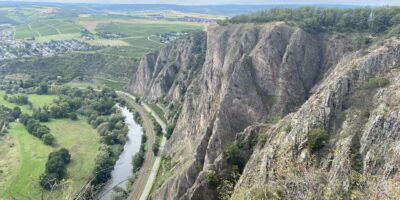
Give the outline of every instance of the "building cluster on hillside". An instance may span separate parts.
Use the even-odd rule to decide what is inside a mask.
[[[14,41],[13,40],[13,32],[8,30],[3,30],[1,31],[0,32],[0,42],[6,42],[6,43]]]
[[[164,33],[160,35],[159,34],[160,39],[160,43],[167,44],[180,38],[183,36],[188,34],[188,32],[167,32],[169,33]]]
[[[190,22],[201,23],[216,24],[216,21],[213,19],[202,18],[194,17],[184,16],[186,17],[177,18],[178,21]]]
[[[11,39],[7,31],[0,31],[0,61],[3,60],[19,58],[25,58],[34,56],[47,57],[53,56],[65,53],[76,51],[83,51],[90,50],[91,47],[87,44],[75,40],[57,41],[52,41],[44,43],[40,43],[32,41],[31,42],[23,41],[17,41],[12,39],[12,32],[11,35]]]

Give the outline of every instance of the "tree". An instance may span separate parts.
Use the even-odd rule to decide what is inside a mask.
[[[12,117],[15,119],[19,118],[19,117],[21,114],[22,113],[20,107],[14,107],[11,113]]]
[[[40,186],[44,189],[49,190],[55,187],[58,182],[58,179],[56,174],[49,174],[45,173],[40,176],[39,181]]]
[[[208,185],[213,188],[217,188],[220,182],[217,174],[215,170],[210,169],[206,171],[205,176],[205,180]]]
[[[49,134],[46,134],[42,136],[42,141],[45,142],[43,143],[47,145],[51,145],[53,144],[55,139],[53,135]]]
[[[231,143],[231,144],[227,146],[224,150],[223,154],[227,160],[228,164],[239,167],[239,169],[242,169],[244,166],[244,162],[240,154],[240,150],[237,144],[238,143]]]
[[[167,126],[166,133],[166,138],[169,139],[172,135],[175,128],[175,124],[171,124]]]
[[[71,156],[69,152],[66,148],[62,148],[57,152],[59,156],[63,159],[65,163],[69,163],[71,159]]]
[[[76,114],[77,113],[70,113],[69,119],[70,117],[71,120],[75,120],[74,121],[78,119],[78,118]]]
[[[157,155],[159,151],[160,145],[158,142],[155,142],[153,145],[152,149],[154,154]]]
[[[61,157],[57,156],[53,156],[48,160],[46,164],[45,169],[46,174],[53,174],[57,176],[55,177],[59,180],[64,176],[66,171],[65,167],[65,163],[63,159]]]
[[[39,182],[42,188],[46,189],[50,189],[54,187],[64,176],[66,172],[66,166],[70,161],[71,157],[68,150],[64,148],[59,149],[61,150],[55,151],[50,153],[48,157],[48,161],[46,163],[45,169],[45,173],[41,175]]]
[[[135,172],[139,170],[142,166],[144,162],[144,152],[140,151],[136,154],[135,154],[132,160],[133,170]]]
[[[41,94],[40,95],[44,94],[48,94],[48,84],[46,83],[43,83],[39,84],[37,91],[37,94]]]

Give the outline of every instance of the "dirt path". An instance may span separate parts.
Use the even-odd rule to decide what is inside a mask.
[[[39,31],[34,30],[31,26],[32,25],[28,24],[29,29],[32,31],[37,33],[39,37],[42,37]]]
[[[56,30],[58,34],[62,34],[60,30],[56,27],[52,25],[48,24],[47,25],[47,26]]]
[[[156,37],[156,35],[151,35],[147,37],[147,41],[148,40],[155,43],[159,44],[163,44],[158,41],[152,40],[151,38],[152,36]]]
[[[133,189],[130,194],[129,199],[133,200],[141,198],[140,197],[141,193],[144,189],[146,185],[147,181],[147,179],[151,171],[152,167],[154,163],[154,155],[152,149],[153,146],[155,141],[155,135],[153,127],[153,124],[150,118],[148,117],[147,112],[130,97],[125,94],[121,93],[117,93],[121,97],[135,109],[141,116],[143,120],[143,124],[146,131],[147,139],[147,144],[146,148],[145,161],[138,174],[138,176],[133,186]]]

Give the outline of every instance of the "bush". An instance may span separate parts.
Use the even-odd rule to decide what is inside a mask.
[[[365,90],[369,90],[385,87],[390,84],[390,81],[386,78],[372,78],[370,79],[366,82],[363,84],[362,88]]]
[[[147,135],[146,134],[142,134],[141,139],[142,140],[141,143],[143,144],[147,142]]]
[[[258,144],[260,145],[265,143],[267,139],[267,135],[264,133],[260,133],[262,132],[258,133],[256,138],[257,144]]]
[[[76,120],[78,119],[77,115],[75,113],[71,113],[69,116],[70,119],[75,121]]]
[[[157,155],[159,151],[160,145],[158,142],[155,142],[152,148],[154,154]]]
[[[154,119],[152,120],[153,122],[154,130],[157,136],[161,136],[163,133],[162,132],[162,128],[158,122]]]
[[[206,171],[205,176],[205,180],[208,185],[213,188],[217,188],[219,184],[219,179],[217,174],[215,170],[210,169]]]
[[[53,135],[49,134],[44,134],[46,135],[43,135],[41,139],[42,139],[43,143],[47,145],[51,145],[53,144],[55,139]]]
[[[293,126],[290,125],[286,126],[284,130],[285,130],[286,133],[290,133],[291,129],[292,131],[292,127]]]
[[[328,141],[329,136],[325,131],[318,128],[314,128],[309,131],[307,135],[308,140],[307,145],[309,149],[312,153],[320,151],[326,144]]]
[[[57,184],[64,176],[66,172],[66,166],[70,161],[71,157],[68,150],[64,148],[59,149],[61,150],[55,151],[49,154],[48,159],[45,166],[45,173],[40,176],[39,183],[43,189],[53,189]]]
[[[238,143],[233,143],[229,145],[224,149],[224,150],[223,154],[227,160],[228,164],[239,167],[239,169],[242,169],[244,166],[244,162],[240,154],[240,149],[237,144]]]
[[[172,135],[175,128],[175,124],[172,124],[168,125],[168,126],[166,130],[166,138],[169,139]]]
[[[40,176],[39,181],[40,186],[44,189],[49,190],[55,187],[58,182],[58,179],[56,174],[49,174],[45,173]]]
[[[138,153],[134,155],[133,160],[132,158],[133,171],[136,172],[141,168],[144,162],[144,153],[143,151],[139,151]]]

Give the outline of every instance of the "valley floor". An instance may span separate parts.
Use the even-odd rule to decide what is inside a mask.
[[[71,162],[67,167],[67,179],[62,185],[63,188],[54,192],[45,192],[43,196],[55,199],[62,196],[68,198],[78,191],[87,181],[94,167],[95,163],[94,159],[100,146],[99,138],[96,130],[86,123],[85,119],[81,119],[74,121],[67,119],[54,119],[44,124],[50,128],[52,133],[55,138],[55,146],[50,146],[44,145],[42,141],[28,133],[25,127],[20,122],[14,122],[10,124],[9,133],[0,139],[0,198],[7,198],[26,199],[24,198],[40,199],[42,195],[42,191],[38,181],[40,176],[44,171],[45,166],[49,153],[62,147],[69,149],[72,158]],[[41,107],[52,102],[57,97],[52,95],[29,95],[29,99],[32,103],[34,107]],[[16,105],[3,100],[4,92],[0,90],[0,104],[12,108]],[[33,112],[26,106],[21,106],[22,112],[30,114]]]

